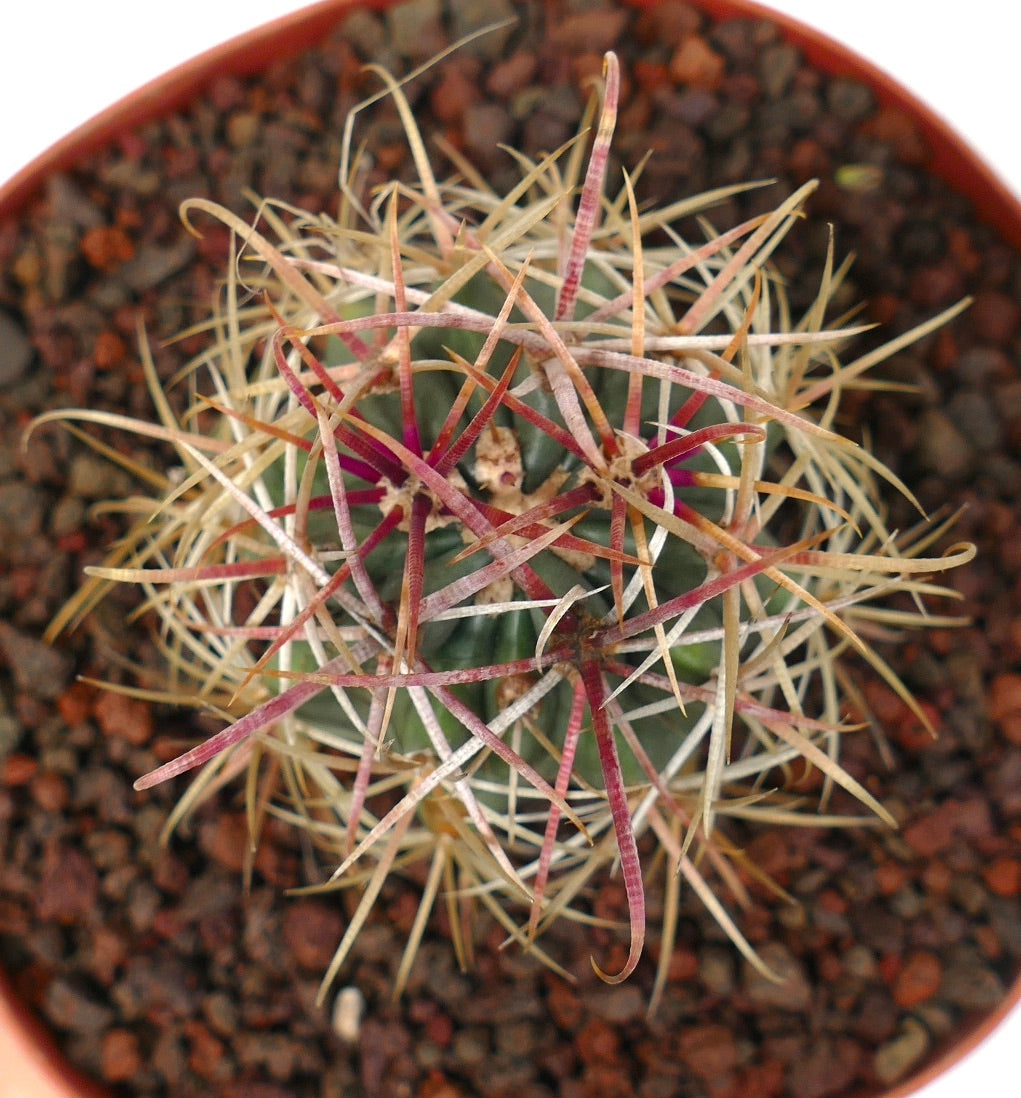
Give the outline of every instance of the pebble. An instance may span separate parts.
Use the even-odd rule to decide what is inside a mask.
[[[58,539],[80,531],[85,524],[86,508],[84,501],[75,496],[67,495],[57,501],[49,515],[50,533]]]
[[[942,968],[939,958],[931,952],[918,951],[910,954],[906,957],[894,981],[892,991],[895,1002],[904,1009],[910,1009],[932,998],[939,990],[942,977]]]
[[[823,1036],[811,1041],[803,1056],[793,1061],[789,1068],[789,1098],[826,1098],[846,1092],[857,1076],[861,1059],[861,1047],[850,1038]]]
[[[115,1016],[114,1011],[64,977],[58,976],[49,983],[44,995],[44,1003],[47,1013],[56,1025],[75,1033],[99,1034],[111,1025]]]
[[[486,88],[492,94],[500,98],[508,99],[529,85],[536,73],[538,66],[538,61],[534,53],[520,50],[507,58],[496,62],[490,70],[486,78]]]
[[[758,972],[749,962],[745,961],[742,984],[744,992],[757,1008],[770,1007],[790,1011],[801,1012],[809,1010],[812,1004],[812,989],[803,966],[785,945],[779,942],[768,942],[758,950],[759,957],[770,970],[781,978],[779,983]]]
[[[859,122],[866,118],[875,108],[875,98],[872,90],[857,80],[838,77],[829,84],[826,95],[826,103],[829,110],[840,120],[846,122]]]
[[[733,1032],[729,1027],[718,1025],[694,1025],[682,1031],[677,1042],[677,1057],[697,1076],[708,1081],[717,1081],[734,1070],[738,1063],[738,1051]]]
[[[1005,346],[1014,338],[1021,326],[1021,307],[1015,299],[1002,291],[986,289],[976,293],[969,312],[969,316],[979,339],[998,346]]]
[[[413,2],[390,6],[385,13],[390,48],[397,53],[412,59],[424,60],[445,47],[448,41],[441,24],[441,0],[411,0]]]
[[[1021,891],[1021,861],[1014,857],[1004,856],[995,859],[982,870],[982,876],[989,890],[998,896],[1007,897],[1017,897]]]
[[[582,1002],[591,1010],[594,1015],[613,1025],[623,1025],[642,1016],[647,1006],[647,1001],[641,990],[631,982],[617,987],[597,987],[582,995]]]
[[[697,972],[698,978],[704,987],[714,995],[729,996],[736,987],[736,956],[734,950],[728,946],[707,946],[698,953]]]
[[[469,104],[463,113],[463,133],[466,150],[491,161],[498,152],[494,153],[495,146],[508,140],[512,131],[512,122],[505,108],[495,104],[484,102]]]
[[[590,53],[602,53],[617,41],[628,19],[628,13],[622,9],[613,7],[600,10],[580,11],[567,14],[556,20],[549,32],[550,41],[559,49],[575,54]]]
[[[249,844],[248,827],[244,814],[239,812],[220,812],[212,819],[203,821],[199,829],[198,838],[199,844],[204,853],[222,866],[234,872],[240,872],[245,865],[246,849]]]
[[[968,1011],[979,1011],[991,1009],[1003,1000],[1006,990],[1002,980],[977,951],[957,949],[946,965],[940,995],[947,1002]]]
[[[843,959],[845,971],[851,976],[864,980],[870,980],[874,978],[877,972],[877,968],[875,955],[868,949],[861,945],[854,945],[844,954]]]
[[[67,781],[60,775],[51,771],[44,771],[33,776],[31,784],[31,791],[34,800],[43,811],[54,813],[62,812],[69,803],[70,795]]]
[[[796,48],[787,43],[775,43],[765,48],[760,55],[758,67],[759,78],[766,95],[772,99],[776,99],[786,90],[800,65],[800,56]]]
[[[105,690],[99,694],[92,708],[92,713],[104,735],[121,739],[135,746],[143,746],[151,741],[153,733],[153,719],[151,706],[147,701],[130,697],[111,690]]]
[[[922,856],[931,857],[949,848],[957,835],[973,840],[988,837],[993,833],[993,823],[988,802],[983,798],[972,798],[968,800],[948,800],[932,811],[917,819],[905,828],[903,834],[904,839],[912,849]]]
[[[109,1083],[125,1083],[135,1078],[143,1064],[143,1059],[139,1045],[138,1036],[132,1031],[121,1028],[113,1028],[103,1034],[100,1051],[102,1076]]]
[[[34,352],[30,339],[22,325],[4,311],[0,310],[0,388],[12,385],[21,379],[26,373],[33,360]]]
[[[18,688],[30,696],[46,700],[54,700],[62,693],[68,683],[73,665],[72,657],[67,653],[13,627],[5,622],[0,621],[0,650]]]
[[[12,714],[0,711],[0,758],[6,758],[18,745],[24,730],[19,721]]]
[[[105,273],[111,273],[123,264],[132,259],[135,253],[133,242],[125,230],[117,226],[98,226],[87,231],[82,238],[80,245],[82,253],[91,266]]]
[[[1003,434],[998,411],[991,395],[981,391],[965,389],[955,393],[946,406],[946,414],[962,437],[969,440],[971,448],[979,454],[987,454],[1002,447]]]
[[[74,456],[68,471],[68,492],[86,500],[114,499],[127,494],[133,487],[130,477],[108,460],[90,452],[82,452]]]
[[[673,52],[669,64],[669,71],[674,80],[684,87],[701,89],[711,91],[718,89],[722,83],[725,69],[725,60],[722,55],[715,51],[706,39],[696,33],[683,39]]]
[[[873,1059],[873,1068],[878,1079],[883,1083],[888,1085],[896,1082],[908,1074],[924,1057],[930,1046],[931,1040],[925,1027],[913,1019],[907,1018],[898,1036],[879,1047]]]
[[[0,483],[0,528],[3,532],[0,536],[0,547],[9,559],[19,559],[18,547],[14,545],[7,546],[8,531],[17,529],[20,538],[31,538],[44,528],[46,505],[45,495],[35,486],[22,480],[12,480]]]
[[[972,448],[952,418],[938,408],[924,410],[918,421],[918,443],[916,451],[916,458],[923,469],[937,473],[948,480],[961,480],[972,468]]]
[[[191,235],[182,233],[178,238],[169,243],[146,242],[137,248],[132,259],[124,264],[119,273],[119,280],[136,295],[152,289],[193,262],[200,249],[200,244]],[[209,234],[214,240],[216,234]]]
[[[478,1025],[466,1027],[454,1034],[451,1051],[457,1062],[470,1066],[479,1064],[487,1060],[491,1054],[489,1031]]]
[[[473,32],[507,21],[510,25],[489,30],[467,47],[471,54],[484,58],[491,63],[497,62],[506,55],[507,45],[515,31],[515,24],[519,16],[518,9],[512,0],[464,0],[454,7],[449,14],[452,39],[457,40]]]
[[[1021,746],[1021,674],[1013,672],[1002,672],[994,677],[990,685],[988,708],[990,718],[999,726],[1001,731],[1011,743]]]
[[[283,930],[284,941],[296,963],[307,970],[319,973],[324,972],[336,950],[344,930],[344,920],[337,903],[311,899],[298,899],[288,905],[284,915]]]

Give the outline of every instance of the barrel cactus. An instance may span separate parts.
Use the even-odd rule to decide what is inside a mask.
[[[195,396],[187,416],[176,418],[149,367],[160,424],[125,421],[96,412],[62,413],[169,440],[179,456],[129,534],[91,576],[61,624],[81,616],[114,583],[140,584],[167,658],[167,685],[159,694],[222,714],[222,730],[136,782],[140,790],[200,767],[170,825],[231,779],[241,777],[254,841],[269,813],[304,831],[328,867],[317,890],[361,889],[323,989],[342,967],[388,875],[420,864],[421,903],[395,983],[401,990],[435,901],[446,903],[459,961],[471,961],[471,908],[484,906],[513,940],[554,966],[542,932],[557,918],[591,920],[590,887],[601,872],[619,872],[628,901],[629,944],[606,981],[622,981],[637,967],[646,935],[644,849],[665,852],[662,987],[679,887],[692,887],[751,962],[765,969],[729,912],[757,870],[727,838],[727,819],[818,826],[894,821],[839,761],[841,739],[854,733],[846,701],[845,657],[867,662],[913,706],[908,692],[868,639],[875,629],[951,621],[922,610],[924,597],[947,594],[930,576],[971,558],[969,545],[929,555],[945,523],[894,535],[885,525],[881,491],[906,491],[868,450],[837,433],[839,398],[879,362],[945,318],[847,362],[840,357],[856,333],[829,315],[845,268],[830,264],[805,315],[793,316],[769,259],[802,216],[812,183],[785,197],[774,210],[721,232],[710,227],[711,208],[736,187],[641,210],[627,173],[611,198],[606,178],[621,79],[612,52],[578,136],[535,163],[521,156],[521,182],[508,194],[494,193],[468,163],[452,179],[438,179],[399,81],[378,73],[403,122],[417,178],[364,194],[349,126],[337,219],[262,203],[251,220],[204,199],[187,202],[182,214],[195,231],[211,216],[237,239],[208,344],[188,374]],[[822,803],[789,793],[792,773],[806,765],[824,776]],[[861,812],[835,811],[827,802],[838,787],[854,796]]]

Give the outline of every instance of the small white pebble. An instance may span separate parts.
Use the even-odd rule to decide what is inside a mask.
[[[358,1039],[365,1006],[364,996],[357,987],[347,986],[340,991],[335,1001],[332,1018],[333,1029],[341,1039],[352,1044]]]

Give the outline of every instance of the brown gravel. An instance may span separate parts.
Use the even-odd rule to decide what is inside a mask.
[[[925,147],[913,124],[853,81],[821,77],[764,22],[711,25],[678,0],[645,15],[597,4],[466,3],[450,20],[431,2],[389,19],[361,12],[314,51],[247,81],[222,76],[180,114],[129,133],[47,185],[18,218],[0,228],[0,513],[0,959],[25,997],[59,1034],[67,1054],[119,1098],[326,1098],[472,1095],[523,1098],[857,1098],[901,1079],[999,1002],[1021,963],[1021,584],[1021,563],[1021,266],[958,198],[924,174]],[[821,175],[814,214],[779,259],[796,307],[810,300],[832,219],[840,253],[858,253],[845,295],[896,332],[970,291],[976,303],[967,315],[890,366],[890,377],[916,386],[912,395],[865,394],[852,406],[880,452],[930,508],[967,504],[957,533],[979,544],[978,560],[952,577],[975,624],[889,646],[941,733],[934,743],[887,688],[860,674],[861,696],[886,733],[887,769],[870,735],[848,737],[845,758],[902,821],[900,832],[778,832],[740,836],[753,858],[799,901],[779,905],[749,881],[753,905],[740,915],[745,934],[792,978],[783,990],[765,985],[735,957],[693,897],[684,895],[668,993],[655,1019],[644,1018],[657,942],[631,984],[607,990],[589,968],[593,950],[608,964],[621,941],[606,930],[553,929],[548,946],[579,981],[569,986],[511,948],[480,918],[475,974],[457,972],[442,918],[424,943],[405,998],[394,1005],[389,992],[421,880],[390,880],[341,980],[360,988],[368,1006],[358,1041],[342,1041],[314,1001],[318,977],[351,911],[343,901],[285,898],[283,891],[328,873],[282,831],[271,830],[246,895],[241,885],[243,818],[229,794],[163,851],[157,839],[175,790],[135,794],[130,785],[175,743],[199,734],[193,718],[101,694],[73,681],[74,671],[131,682],[123,661],[157,662],[145,631],[124,629],[129,604],[118,594],[77,633],[51,648],[39,639],[46,623],[119,528],[90,504],[123,487],[123,477],[61,431],[38,432],[24,453],[15,440],[33,413],[71,403],[149,414],[135,342],[140,320],[152,334],[158,371],[168,378],[200,344],[160,342],[202,316],[230,241],[213,230],[197,241],[180,230],[175,205],[189,195],[211,195],[244,212],[246,187],[316,209],[330,209],[343,115],[373,85],[358,67],[370,54],[402,72],[475,17],[487,20],[509,7],[523,17],[502,41],[450,62],[410,89],[421,125],[434,116],[448,141],[480,154],[495,188],[515,179],[514,163],[492,143],[508,139],[532,154],[572,134],[601,50],[619,37],[627,93],[616,156],[629,166],[652,148],[641,196],[672,196],[743,178],[779,178],[778,188],[721,204],[714,220],[728,226],[812,173]],[[381,172],[404,161],[385,108],[364,127]],[[158,464],[163,455],[131,439],[106,438],[138,460]],[[619,907],[618,881],[594,889],[593,911]],[[844,187],[846,166],[865,166],[866,187]],[[893,526],[914,522],[910,509],[894,503]]]

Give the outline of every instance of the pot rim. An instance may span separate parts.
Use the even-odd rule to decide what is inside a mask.
[[[0,187],[0,220],[15,217],[42,188],[48,176],[66,169],[128,131],[172,112],[191,98],[197,89],[218,75],[245,76],[265,69],[272,61],[293,56],[330,31],[347,11],[359,8],[382,12],[396,0],[322,0],[239,34],[160,75],[92,117],[26,165]],[[752,18],[776,23],[784,39],[799,48],[810,64],[832,76],[848,76],[869,85],[882,106],[898,109],[914,122],[931,155],[925,168],[973,203],[976,215],[1021,253],[1021,201],[965,139],[935,111],[881,67],[815,28],[754,0],[688,0],[718,18]],[[103,1098],[106,1092],[65,1064],[46,1028],[19,999],[5,974],[0,970],[0,1056],[7,1077],[0,1076],[0,1096],[30,1093],[36,1098]],[[915,1074],[875,1098],[909,1098],[973,1052],[1021,1003],[1021,973],[995,1011],[964,1029],[959,1040]],[[656,0],[619,0],[626,6],[645,9]],[[23,1064],[29,1075],[22,1077],[15,1063]]]

